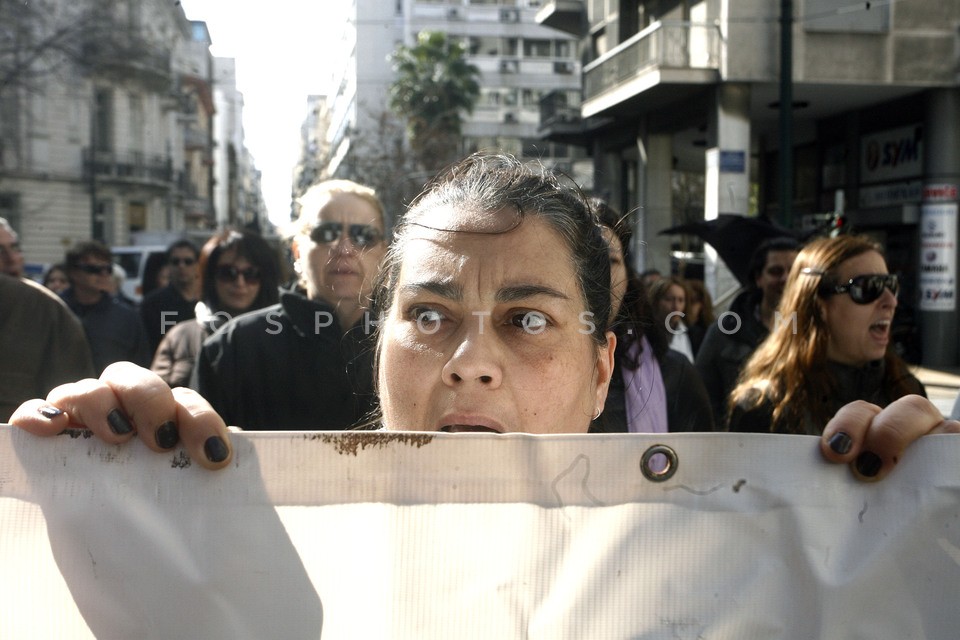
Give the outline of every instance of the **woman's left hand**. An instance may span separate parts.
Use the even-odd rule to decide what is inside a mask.
[[[825,427],[820,443],[823,454],[830,462],[849,463],[855,475],[864,481],[874,481],[882,479],[897,465],[907,447],[920,436],[936,433],[960,433],[960,421],[945,419],[937,408],[927,399],[918,395],[907,395],[895,401],[883,409],[866,401],[856,401],[842,407]]]

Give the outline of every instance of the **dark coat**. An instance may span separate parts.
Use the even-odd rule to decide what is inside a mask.
[[[663,357],[658,360],[667,400],[667,422],[669,432],[714,431],[714,425],[709,403],[698,374],[686,356],[676,351],[668,349]],[[603,412],[600,417],[591,424],[590,431],[594,433],[606,433],[627,432],[628,427],[626,413],[625,386],[619,360],[615,367]]]
[[[296,293],[284,292],[279,304],[239,316],[229,322],[203,343],[190,385],[208,400],[229,425],[251,430],[343,430],[361,421],[374,406],[373,381],[373,331],[363,320],[346,332],[342,331],[330,305],[309,300]]]
[[[72,287],[63,292],[61,296],[69,308],[80,320],[87,338],[93,360],[95,372],[98,377],[109,364],[119,361],[129,361],[144,367],[149,367],[151,359],[151,351],[144,328],[136,311],[128,305],[105,293],[101,297],[99,301],[92,305],[82,305],[76,300]]]
[[[903,395],[911,393],[926,396],[925,389],[920,381],[909,373],[903,381],[907,389],[905,394],[890,394],[885,390],[884,379],[886,368],[883,360],[877,360],[861,367],[856,367],[829,362],[818,375],[829,376],[831,393],[820,400],[828,415],[833,415],[844,405],[857,400],[863,400],[884,407]],[[797,425],[772,424],[773,403],[765,398],[758,406],[751,408],[744,402],[738,403],[731,412],[729,430],[738,432],[793,433],[798,432]],[[799,432],[811,435],[820,435],[826,425],[817,423],[808,416],[799,427]]]
[[[769,332],[759,319],[758,312],[762,291],[750,290],[738,295],[731,305],[729,312],[720,316],[716,322],[710,325],[697,352],[695,364],[712,409],[715,424],[722,425],[726,422],[730,395],[747,360],[767,336]]]
[[[196,301],[190,301],[184,298],[171,284],[160,289],[153,291],[143,298],[140,304],[140,313],[148,338],[152,355],[162,340],[166,332],[178,323],[194,319]]]

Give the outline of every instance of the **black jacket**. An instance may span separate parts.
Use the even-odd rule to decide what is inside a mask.
[[[280,303],[233,319],[203,343],[190,384],[208,400],[229,425],[251,430],[343,430],[362,420],[374,406],[373,381],[373,331],[362,321],[346,332],[341,331],[331,306],[309,300],[296,293],[284,292]]]
[[[151,292],[141,300],[139,311],[150,345],[151,355],[155,352],[167,331],[178,323],[194,319],[196,301],[190,301],[184,298],[172,285]]]
[[[891,395],[884,389],[885,365],[884,360],[877,360],[860,367],[849,366],[829,361],[817,375],[829,377],[831,394],[820,399],[821,406],[825,408],[827,414],[832,416],[844,405],[857,400],[863,400],[884,407],[902,396]],[[757,406],[749,409],[744,402],[734,406],[730,416],[729,430],[737,432],[800,433],[811,435],[820,435],[826,425],[817,423],[807,414],[802,425],[772,424],[773,403],[766,398]],[[908,373],[904,381],[908,392],[926,397],[925,389],[920,381]]]
[[[715,323],[711,324],[704,337],[696,356],[695,365],[708,397],[716,425],[722,425],[726,423],[728,400],[743,367],[749,357],[768,335],[768,330],[758,318],[758,311],[762,293],[758,290],[749,290],[737,295],[728,312],[722,314]]]
[[[676,351],[668,349],[663,358],[658,360],[667,400],[667,416],[668,430],[671,432],[714,431],[714,425],[709,403],[698,374],[686,356]],[[590,433],[607,433],[628,432],[626,412],[625,388],[620,362],[615,367],[603,412],[600,417],[591,424]]]

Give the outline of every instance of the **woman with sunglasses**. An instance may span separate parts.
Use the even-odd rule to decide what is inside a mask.
[[[791,269],[779,309],[781,320],[748,362],[731,399],[730,429],[736,431],[764,431],[820,435],[831,416],[846,404],[860,399],[881,407],[907,394],[925,395],[922,384],[910,374],[904,362],[890,349],[891,329],[899,289],[897,276],[889,274],[879,246],[865,237],[841,236],[814,240],[801,251]]]
[[[230,424],[252,430],[343,430],[361,421],[373,407],[373,321],[367,312],[374,280],[386,251],[384,207],[372,189],[347,180],[330,180],[313,185],[299,200],[300,215],[287,231],[298,279],[295,290],[281,292],[278,303],[230,321],[202,345],[190,386],[199,391]]]
[[[201,280],[201,300],[195,307],[195,319],[178,323],[167,331],[154,356],[151,369],[172,387],[189,385],[195,361],[203,341],[235,316],[274,304],[278,301],[279,271],[276,254],[261,236],[245,231],[226,230],[214,235],[201,249],[199,260]]]

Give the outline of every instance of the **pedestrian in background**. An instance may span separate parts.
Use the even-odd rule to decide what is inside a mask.
[[[151,353],[146,334],[136,310],[109,294],[113,269],[112,256],[108,247],[96,241],[85,241],[76,245],[67,252],[65,261],[71,285],[62,295],[63,300],[80,320],[86,334],[97,376],[111,363],[119,361],[129,361],[145,366],[149,365]]]
[[[660,278],[652,283],[649,290],[649,297],[657,320],[670,334],[670,348],[681,353],[693,364],[698,345],[693,343],[685,321],[688,295],[686,286],[683,280],[674,276]]]
[[[65,264],[58,263],[51,266],[43,276],[42,284],[53,292],[59,295],[69,288],[70,284]]]
[[[373,377],[373,319],[366,315],[373,284],[387,250],[385,209],[372,189],[343,179],[314,184],[300,199],[300,215],[288,231],[299,281],[298,289],[281,293],[279,304],[237,317],[204,342],[198,357],[191,386],[200,392],[231,425],[258,430],[306,429],[341,430],[360,422],[374,406]]]
[[[599,217],[604,237],[608,244],[611,275],[611,328],[617,339],[614,360],[614,368],[602,414],[591,422],[590,432],[643,432],[712,431],[714,427],[710,405],[698,375],[691,362],[680,353],[668,347],[667,333],[662,324],[655,319],[647,293],[638,274],[631,268],[630,251],[632,232],[628,223],[614,210],[601,200],[593,199],[591,203]]]
[[[685,282],[689,296],[687,303],[686,316],[684,320],[690,335],[691,343],[694,347],[694,353],[695,359],[708,329],[716,320],[714,312],[712,299],[702,280],[698,279],[687,279]]]
[[[12,277],[19,278],[23,277],[24,271],[24,259],[19,241],[19,236],[13,228],[5,218],[0,217],[0,273],[4,273]]]
[[[140,314],[147,333],[151,351],[151,357],[166,332],[176,324],[196,317],[194,307],[200,296],[198,261],[199,251],[191,241],[182,239],[171,244],[167,251],[167,261],[170,271],[169,285],[156,290],[143,298],[140,305]]]
[[[751,255],[747,290],[737,295],[727,313],[721,315],[717,322],[708,327],[695,360],[695,364],[702,380],[714,412],[714,420],[718,427],[727,423],[729,398],[746,360],[766,337],[774,324],[775,314],[786,284],[787,276],[800,248],[796,238],[779,237],[763,241]]]
[[[172,387],[189,385],[196,358],[203,341],[235,316],[274,304],[278,301],[279,271],[277,257],[269,245],[260,235],[244,231],[225,230],[215,235],[202,246],[199,259],[202,298],[195,308],[196,318],[178,324],[167,331],[154,356],[151,369]]]
[[[840,236],[815,240],[801,251],[792,267],[779,308],[786,321],[779,323],[751,357],[731,398],[730,430],[820,435],[825,425],[841,406],[860,399],[882,408],[905,394],[926,395],[923,387],[891,348],[891,328],[899,289],[898,277],[889,273],[879,246],[866,237]],[[859,471],[866,477],[879,461],[865,458]]]

